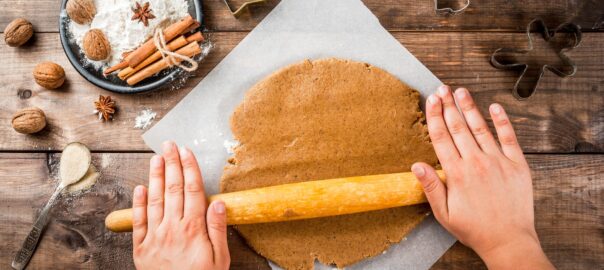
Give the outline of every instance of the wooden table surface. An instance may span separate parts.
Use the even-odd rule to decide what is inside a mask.
[[[550,1],[508,0],[474,1],[464,14],[451,17],[434,15],[433,1],[365,0],[366,4],[392,34],[446,84],[469,87],[482,112],[486,112],[490,103],[499,102],[507,109],[534,174],[535,209],[537,230],[546,253],[559,269],[600,269],[604,264],[604,34],[604,2],[599,0],[583,1]],[[105,232],[103,218],[112,210],[130,206],[133,186],[146,183],[148,160],[152,153],[140,137],[143,131],[133,128],[136,115],[144,108],[151,108],[161,118],[197,84],[279,2],[275,0],[254,8],[238,20],[231,17],[222,0],[204,0],[205,24],[216,47],[183,89],[132,95],[115,95],[89,84],[72,68],[61,48],[58,32],[59,0],[1,0],[0,5],[0,29],[17,17],[25,17],[33,23],[36,31],[34,40],[22,48],[10,48],[0,41],[0,190],[0,269],[7,269],[40,210],[50,196],[57,182],[56,175],[59,152],[68,142],[77,141],[87,144],[93,152],[93,163],[101,170],[102,178],[92,191],[63,200],[53,212],[55,219],[50,223],[30,264],[29,269],[132,269],[130,235]],[[544,76],[535,95],[527,101],[517,101],[510,92],[518,73],[494,69],[488,62],[489,54],[498,47],[525,47],[527,39],[523,31],[533,17],[543,17],[551,28],[562,22],[571,21],[583,26],[583,44],[569,54],[579,67],[575,77],[562,79],[549,72]],[[35,105],[46,112],[49,124],[42,133],[27,136],[15,132],[10,125],[12,115],[17,109]],[[34,83],[31,73],[35,65],[45,59],[60,63],[67,72],[67,83],[60,90],[45,90]],[[433,269],[484,269],[484,265],[474,252],[458,243],[454,246],[434,265]],[[250,250],[232,229],[229,233],[233,269],[268,269],[267,262]],[[92,113],[92,103],[100,94],[110,94],[116,99],[119,110],[113,122],[101,123]],[[536,34],[538,48],[533,55],[538,59],[550,61],[555,55]]]

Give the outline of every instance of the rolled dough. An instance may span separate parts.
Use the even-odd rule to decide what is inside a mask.
[[[385,71],[364,63],[335,59],[322,59],[297,63],[281,69],[253,86],[231,116],[231,129],[239,144],[224,171],[221,181],[221,192],[229,192],[259,187],[319,179],[409,171],[414,162],[423,161],[436,166],[437,161],[425,127],[423,114],[419,108],[419,94]],[[260,254],[286,269],[312,269],[316,258],[323,263],[343,267],[369,257],[381,254],[390,244],[398,242],[424,219],[430,209],[425,204],[340,216],[296,221],[235,226],[249,245]]]

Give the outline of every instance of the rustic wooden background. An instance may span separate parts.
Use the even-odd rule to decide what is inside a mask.
[[[600,269],[604,263],[604,34],[604,2],[599,0],[581,1],[550,1],[508,0],[474,1],[464,14],[452,16],[435,16],[433,1],[365,0],[366,5],[373,11],[388,30],[445,83],[468,87],[484,113],[491,102],[499,102],[507,109],[533,171],[537,230],[547,255],[559,269]],[[132,268],[130,235],[105,232],[103,218],[112,210],[129,206],[132,188],[146,181],[150,150],[140,138],[143,131],[133,128],[135,116],[144,108],[152,108],[161,118],[197,84],[278,2],[273,0],[253,8],[239,20],[232,18],[222,0],[204,0],[205,23],[216,47],[184,88],[136,95],[115,95],[88,84],[70,65],[61,48],[58,32],[59,0],[1,0],[0,5],[0,28],[4,28],[15,17],[25,17],[33,23],[36,31],[35,38],[23,48],[11,48],[0,42],[0,269],[7,269],[40,210],[57,183],[56,172],[59,153],[68,142],[79,141],[88,145],[93,151],[93,163],[101,170],[102,178],[90,192],[65,198],[54,211],[56,217],[49,226],[30,264],[29,269],[123,269]],[[580,68],[574,77],[562,79],[548,72],[543,79],[536,94],[528,101],[517,101],[509,94],[518,73],[493,69],[488,62],[489,54],[498,47],[525,47],[527,40],[523,30],[533,17],[543,17],[551,28],[562,22],[573,21],[584,29],[583,45],[569,54]],[[40,134],[27,136],[15,132],[10,125],[12,115],[17,109],[35,105],[46,112],[50,125]],[[31,74],[34,66],[44,60],[50,60],[61,64],[67,72],[67,83],[60,90],[45,90],[35,84]],[[474,252],[457,243],[434,265],[433,269],[484,269],[484,265]],[[247,248],[234,231],[229,232],[234,269],[269,269],[265,261]],[[112,123],[100,123],[92,113],[92,102],[100,95],[112,94],[120,110]],[[537,35],[537,50],[531,55],[541,61],[550,61],[556,57],[550,48]]]

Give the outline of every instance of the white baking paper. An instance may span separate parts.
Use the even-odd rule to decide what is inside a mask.
[[[193,150],[201,167],[207,192],[212,194],[217,193],[220,177],[229,155],[229,149],[234,143],[229,125],[229,116],[243,99],[245,92],[262,78],[287,65],[307,59],[334,57],[366,62],[388,71],[413,88],[418,89],[424,98],[442,83],[388,32],[380,24],[378,20],[360,0],[284,0],[252,31],[178,104],[151,129],[143,135],[145,142],[156,152],[161,152],[161,143],[166,140],[172,140]],[[428,269],[456,240],[431,218],[430,216],[402,242],[393,246],[383,254],[351,266],[346,269]],[[322,265],[316,264],[317,269],[324,269]]]

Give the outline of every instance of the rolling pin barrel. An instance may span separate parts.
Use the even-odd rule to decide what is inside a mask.
[[[220,200],[225,203],[227,212],[227,225],[274,222],[342,215],[424,203],[426,199],[421,185],[411,172],[402,173],[353,177],[295,183],[214,195],[210,197],[209,202]],[[132,209],[124,209],[113,212],[107,217],[105,222],[108,229],[117,232],[132,231]],[[440,178],[444,181],[444,175],[443,171],[437,171]]]

